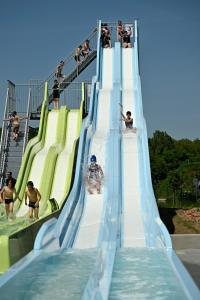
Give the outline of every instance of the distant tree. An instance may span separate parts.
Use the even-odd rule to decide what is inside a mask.
[[[173,203],[175,203],[175,199],[177,191],[180,190],[181,190],[183,182],[181,176],[175,171],[171,171],[168,176],[169,183],[173,191]]]
[[[159,131],[157,130],[149,140],[149,148],[151,168],[152,180],[155,194],[162,198],[170,197],[173,191],[173,198],[174,202],[179,193],[179,201],[182,196],[182,192],[188,192],[194,194],[194,187],[193,180],[196,176],[200,181],[200,140],[198,139],[192,141],[188,139],[175,140],[171,137],[165,132]]]
[[[150,140],[149,138],[150,151],[150,155],[162,155],[165,150],[174,148],[174,141],[166,132],[158,131],[157,129],[153,135],[153,136]]]

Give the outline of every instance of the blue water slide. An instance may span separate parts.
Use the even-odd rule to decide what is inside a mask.
[[[122,209],[120,234],[121,240],[121,248],[116,251],[110,290],[109,299],[158,299],[163,296],[167,299],[200,299],[200,293],[189,274],[173,250],[169,233],[160,218],[152,186],[146,124],[143,114],[141,86],[138,61],[137,26],[135,22],[135,41],[134,48],[130,49],[122,49],[122,103],[124,112],[129,110],[133,113],[134,125],[137,128],[128,132],[122,126],[121,152],[122,196],[122,201],[121,205]]]
[[[111,96],[110,115],[110,129],[107,155],[109,167],[107,177],[107,200],[105,203],[105,208],[101,227],[99,235],[99,248],[95,267],[89,277],[82,299],[108,299],[109,292],[113,268],[115,258],[116,248],[120,246],[120,233],[121,209],[121,126],[119,105],[121,101],[121,50],[120,43],[115,43],[114,52],[114,69],[113,88]]]

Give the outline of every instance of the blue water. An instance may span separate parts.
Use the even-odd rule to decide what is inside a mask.
[[[125,249],[118,249],[115,261],[110,293],[109,300],[125,300],[134,299],[138,300],[142,299],[157,300],[183,300],[188,299],[183,290],[180,282],[173,270],[165,253],[161,250],[156,249],[138,248],[132,249],[129,248]]]
[[[29,265],[3,286],[0,290],[0,299],[3,300],[46,300],[56,299],[61,300],[63,299],[68,300],[73,300],[80,299],[83,292],[89,276],[95,264],[96,252],[93,250],[77,250],[69,251],[65,250],[50,254],[43,253],[38,257]]]

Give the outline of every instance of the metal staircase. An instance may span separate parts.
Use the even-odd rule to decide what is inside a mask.
[[[4,173],[6,173],[8,171],[12,171],[13,175],[13,177],[17,178],[18,173],[21,163],[22,157],[24,150],[24,145],[25,141],[24,141],[26,133],[25,134],[26,121],[20,121],[20,123],[19,136],[17,141],[14,141],[12,135],[12,129],[10,130],[9,131],[7,144],[5,154],[5,158]]]
[[[18,140],[16,141],[13,140],[12,128],[12,124],[8,121],[3,121],[0,148],[0,188],[5,184],[5,180],[7,171],[11,171],[14,178],[17,178],[18,173],[21,163],[22,156],[28,139],[28,126],[29,118],[24,120],[20,120],[20,124]],[[4,115],[3,119],[8,119],[13,111],[17,110],[20,117],[27,115],[29,115],[29,110],[30,104],[29,106],[31,95],[30,91],[25,95],[26,101],[26,105],[27,113],[20,113],[20,107],[18,103],[18,93],[16,93],[16,87],[13,83],[9,81],[8,84],[7,95],[5,104]],[[22,97],[19,98],[22,99]]]
[[[83,72],[96,57],[97,56],[97,52],[98,51],[94,50],[82,61],[80,65],[76,65],[78,66],[66,77],[65,78],[60,85],[60,93],[62,93],[64,89],[66,89],[70,84],[71,83]],[[49,99],[49,104],[51,104],[53,100],[53,94],[50,94]],[[37,108],[40,110],[41,110],[41,106]]]
[[[31,120],[39,120],[42,104],[44,92],[44,86],[45,82],[48,82],[48,86],[52,88],[55,77],[55,70],[46,80],[37,82],[37,84],[33,83],[28,86],[23,86],[20,93],[17,92],[15,84],[8,80],[8,86],[4,114],[4,119],[8,119],[10,114],[14,111],[17,111],[18,115],[29,115]],[[18,141],[16,143],[12,138],[12,131],[11,124],[6,121],[3,122],[0,146],[0,189],[5,182],[5,176],[7,171],[11,171],[13,173],[13,177],[17,178],[17,177],[21,162],[23,153],[27,142],[28,130],[28,121],[20,121],[20,132]],[[85,38],[81,44],[83,44],[85,40],[89,40],[91,50],[87,56],[81,60],[81,64],[77,64],[75,57],[75,47],[71,54],[64,61],[64,66],[63,71],[64,79],[60,84],[60,93],[64,92],[73,82],[91,63],[97,56],[96,46],[97,38],[97,32],[96,27],[87,38]],[[53,100],[52,89],[49,93],[49,105]]]
[[[60,84],[60,92],[62,93],[79,75],[93,62],[97,55],[96,47],[97,39],[97,32],[96,28],[92,30],[91,34],[84,39],[78,46],[74,48],[73,52],[64,60],[64,66],[63,71],[64,79]],[[91,50],[87,56],[83,59],[82,59],[80,64],[77,64],[77,63],[75,59],[75,50],[79,45],[84,43],[85,40],[89,40],[90,44],[90,48]],[[52,88],[55,77],[55,72],[52,72],[50,76],[41,84],[41,88],[43,88],[44,83],[47,82],[49,87]],[[42,101],[38,106],[36,110],[31,112],[31,119],[35,118],[38,119],[40,111],[42,106]],[[53,96],[51,92],[49,98],[49,104],[51,104],[53,100]]]

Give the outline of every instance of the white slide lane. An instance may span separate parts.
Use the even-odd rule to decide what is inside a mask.
[[[39,188],[43,173],[44,163],[50,147],[56,143],[56,135],[59,112],[51,111],[53,112],[49,112],[48,116],[46,132],[44,147],[36,154],[33,160],[30,173],[29,176],[28,181],[33,181],[35,187]],[[28,209],[24,202],[24,198],[19,210],[16,215],[18,217],[23,216],[28,213]]]
[[[106,182],[105,165],[106,149],[110,124],[109,125],[110,113],[110,95],[112,87],[113,76],[112,71],[113,49],[103,49],[103,59],[102,66],[103,70],[102,79],[102,87],[99,93],[97,118],[96,131],[91,140],[91,141],[88,159],[89,164],[89,159],[92,154],[96,155],[97,159],[97,163],[101,165],[105,176],[105,184],[100,195],[95,194],[90,196],[86,190],[85,198],[85,205],[82,217],[77,234],[74,245],[75,248],[92,248],[97,246],[98,238],[101,222],[102,213],[104,200],[104,196],[106,192]]]
[[[144,231],[143,223],[141,215],[141,192],[140,187],[141,185],[139,177],[138,154],[138,138],[137,133],[130,132],[126,133],[125,129],[125,125],[123,123],[122,144],[122,165],[123,167],[122,171],[123,185],[122,197],[123,201],[123,240],[122,242],[124,247],[141,247],[145,246],[145,242]],[[126,49],[122,49],[122,77],[123,83],[122,96],[123,112],[125,116],[126,111],[131,111],[134,122],[135,113],[134,79],[133,68],[133,54],[134,48],[130,48]],[[133,124],[134,128],[135,126],[133,122]]]
[[[73,148],[74,143],[75,141],[79,136],[78,128],[79,118],[80,113],[77,109],[77,111],[71,111],[68,113],[67,122],[67,126],[65,142],[65,146],[63,150],[59,155],[56,164],[56,166],[54,174],[54,178],[52,186],[51,194],[50,198],[55,198],[59,206],[61,205],[66,196],[66,182],[69,170],[69,165]]]

